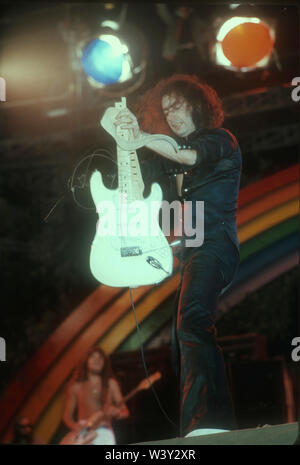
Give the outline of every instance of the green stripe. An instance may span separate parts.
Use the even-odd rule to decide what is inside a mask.
[[[174,309],[174,301],[175,297],[173,293],[163,302],[140,324],[142,345],[144,344],[155,334],[159,332],[164,325],[168,321],[172,318],[172,314]],[[140,346],[140,342],[135,328],[132,333],[120,344],[116,350],[118,352],[126,351],[135,350]]]
[[[271,244],[276,242],[286,236],[297,230],[299,226],[298,216],[295,216],[267,230],[242,244],[240,250],[241,262],[247,259],[251,256],[257,253]],[[174,293],[169,297],[156,308],[143,322],[140,326],[141,330],[142,343],[144,344],[154,337],[172,317],[174,306]],[[120,344],[116,351],[120,352],[125,351],[136,350],[141,346],[137,335],[137,331],[134,329],[130,335]]]
[[[241,261],[247,260],[250,256],[255,254],[286,236],[296,231],[299,227],[299,221],[298,216],[295,216],[283,222],[282,222],[275,226],[257,235],[251,239],[241,245],[240,250]]]

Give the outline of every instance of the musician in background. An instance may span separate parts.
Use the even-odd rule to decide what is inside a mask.
[[[68,388],[66,402],[63,417],[63,421],[75,434],[71,435],[75,440],[73,443],[80,444],[86,444],[82,431],[89,431],[89,438],[91,433],[94,438],[91,444],[98,445],[109,445],[117,444],[112,426],[112,420],[126,418],[130,415],[128,409],[124,402],[120,387],[112,372],[109,359],[103,351],[99,348],[94,348],[88,354],[85,360],[76,371],[74,376]],[[77,409],[77,421],[74,419],[75,413]],[[72,443],[64,440],[63,444]]]
[[[116,116],[114,122],[116,128],[130,129],[135,139],[142,141],[147,134],[165,134],[174,138],[180,146],[178,152],[165,140],[160,139],[145,142],[145,146],[153,152],[152,168],[156,173],[156,180],[160,174],[155,161],[155,154],[160,155],[162,161],[170,163],[168,173],[176,183],[178,196],[186,208],[185,201],[189,201],[192,208],[193,229],[197,223],[196,210],[197,201],[204,202],[204,241],[202,245],[186,246],[182,252],[181,283],[179,287],[176,334],[180,350],[180,416],[181,420],[180,435],[186,435],[200,429],[204,430],[211,429],[228,430],[236,427],[232,402],[228,386],[225,367],[220,347],[217,345],[215,322],[218,296],[231,284],[239,264],[239,247],[236,222],[237,204],[242,161],[241,154],[236,138],[227,130],[221,127],[224,117],[221,102],[213,88],[199,81],[196,76],[178,74],[162,80],[141,99],[136,113],[138,118],[127,109],[121,110]]]
[[[28,417],[22,416],[17,419],[15,423],[13,432],[14,434],[12,439],[11,444],[24,444],[22,445],[29,444],[45,444],[45,442],[40,438],[33,433],[33,425]]]

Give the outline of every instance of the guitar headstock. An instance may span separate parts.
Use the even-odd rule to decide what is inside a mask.
[[[126,99],[126,97],[121,97],[121,101],[120,102],[116,102],[115,104],[115,108],[122,109],[123,109],[127,108]]]
[[[115,102],[115,108],[119,110],[122,110],[127,108],[126,97],[121,97],[121,101]],[[121,137],[125,138],[125,140],[129,140],[130,138],[130,133],[128,130],[119,128],[118,132],[117,130],[117,134],[120,138]]]
[[[146,390],[150,388],[150,384],[152,384],[158,380],[162,377],[161,373],[158,371],[146,378],[140,382],[137,388],[137,390]]]

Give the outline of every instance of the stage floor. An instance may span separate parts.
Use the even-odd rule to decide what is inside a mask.
[[[268,425],[252,429],[237,430],[229,432],[205,435],[198,436],[187,438],[175,438],[157,441],[151,441],[139,443],[137,444],[154,445],[206,445],[291,445],[295,443],[298,435],[298,423],[288,423],[290,424],[274,425]]]

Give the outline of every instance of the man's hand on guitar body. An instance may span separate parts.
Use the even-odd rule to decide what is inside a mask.
[[[105,412],[106,411],[100,410],[91,415],[86,421],[85,419],[86,424],[86,428],[91,429],[96,428],[104,421],[108,418]]]
[[[88,420],[80,420],[72,426],[71,431],[72,431],[77,434],[80,434],[81,431],[87,428],[88,428]]]
[[[88,429],[94,429],[100,426],[108,421],[112,419],[119,419],[123,418],[125,414],[123,408],[111,405],[103,410],[98,411],[93,414],[86,420],[79,422],[77,431],[80,432],[80,430],[87,428]],[[83,426],[80,426],[81,422]]]

